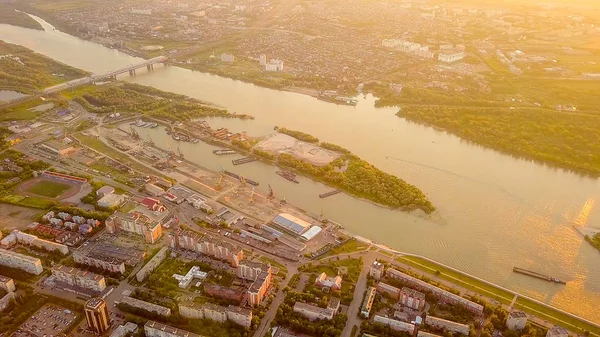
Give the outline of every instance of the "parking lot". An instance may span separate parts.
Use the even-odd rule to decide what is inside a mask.
[[[76,314],[65,308],[50,304],[47,304],[40,309],[35,313],[15,332],[14,337],[48,336],[55,336],[65,330],[76,318]]]

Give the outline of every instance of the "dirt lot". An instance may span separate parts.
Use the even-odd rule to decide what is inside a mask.
[[[43,212],[40,210],[16,206],[5,204],[0,204],[0,214],[5,215],[0,218],[0,229],[5,230],[23,229],[30,224],[36,216]]]

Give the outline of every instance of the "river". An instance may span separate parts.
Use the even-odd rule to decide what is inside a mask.
[[[212,75],[170,66],[156,68],[151,74],[139,69],[137,77],[124,76],[120,79],[190,96],[222,106],[231,111],[250,114],[257,117],[253,120],[209,119],[209,124],[214,127],[224,126],[233,131],[245,131],[254,136],[267,135],[277,125],[309,133],[325,141],[341,145],[383,170],[414,184],[426,193],[438,210],[431,219],[379,207],[343,194],[325,199],[318,198],[317,194],[329,189],[304,178],[298,186],[273,175],[274,169],[257,162],[236,167],[234,171],[260,182],[263,192],[270,183],[278,195],[314,214],[324,211],[325,216],[340,223],[348,230],[399,250],[421,254],[600,323],[600,254],[584,240],[571,226],[600,227],[600,212],[594,203],[600,198],[600,181],[502,154],[470,143],[430,127],[418,125],[397,117],[395,108],[375,108],[373,96],[361,97],[357,107],[336,105],[320,101],[309,96],[269,89]],[[37,18],[47,31],[39,31],[0,24],[0,39],[26,47],[72,66],[96,73],[117,69],[141,60],[116,51],[54,30],[47,22]],[[187,158],[213,169],[217,169],[217,161],[205,144],[186,144],[181,146]],[[565,287],[512,273],[513,265],[530,269],[569,281]],[[154,130],[151,136],[156,143],[166,142],[166,135],[160,130]]]

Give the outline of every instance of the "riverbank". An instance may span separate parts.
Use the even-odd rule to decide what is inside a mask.
[[[24,13],[16,10],[13,7],[5,5],[0,5],[0,24],[6,24],[13,25],[25,28],[33,29],[38,30],[43,30],[42,25]]]

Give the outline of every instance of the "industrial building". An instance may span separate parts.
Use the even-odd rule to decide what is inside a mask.
[[[69,144],[64,143],[53,139],[51,139],[37,145],[44,150],[56,155],[63,156],[67,156],[77,150]]]
[[[322,230],[322,228],[318,226],[313,226],[305,232],[299,238],[305,241],[309,241],[316,237]]]
[[[296,302],[293,308],[293,311],[305,317],[311,321],[318,320],[323,320],[321,319],[329,320],[333,319],[336,312],[330,308],[323,308],[309,304],[301,302]]]
[[[64,255],[68,254],[69,250],[67,246],[62,244],[38,238],[37,236],[19,231],[20,230],[14,230],[13,232],[0,241],[1,246],[10,247],[18,243],[27,246],[31,246],[43,249],[47,251],[52,252],[57,251]]]
[[[383,277],[384,273],[384,268],[385,268],[383,264],[377,261],[374,261],[369,270],[369,275],[373,278],[378,281]]]
[[[19,269],[31,274],[38,275],[43,272],[42,264],[40,259],[0,248],[0,265],[12,268]]]
[[[107,271],[113,273],[117,273],[121,274],[125,272],[125,265],[122,260],[107,256],[98,254],[88,250],[81,250],[73,252],[73,258],[75,263],[88,266],[99,268]]]
[[[84,309],[88,326],[91,330],[101,334],[105,333],[109,329],[110,325],[109,319],[109,315],[106,303],[103,299],[99,298],[92,298],[85,303]]]
[[[374,301],[376,292],[376,288],[370,286],[367,290],[361,309],[361,315],[364,319],[369,317],[373,302]]]
[[[376,287],[376,288],[379,293],[386,294],[390,296],[394,299],[397,300],[400,298],[400,294],[401,290],[400,289],[387,284],[383,282],[379,282]]]
[[[507,328],[514,331],[519,331],[524,329],[526,325],[527,321],[527,316],[524,312],[516,310],[509,312],[506,323]]]
[[[415,325],[386,317],[378,315],[374,315],[374,322],[380,323],[384,325],[389,326],[392,330],[399,331],[403,331],[407,332],[410,334],[414,333]]]
[[[191,302],[189,303],[179,303],[179,312],[183,317],[195,319],[208,319],[220,322],[230,321],[246,328],[250,328],[253,315],[250,309],[229,305],[231,306],[225,307],[210,303],[200,304]]]
[[[470,327],[467,325],[454,322],[428,315],[425,320],[426,324],[432,327],[453,333],[458,333],[466,336],[469,335]]]
[[[311,227],[311,224],[299,218],[287,213],[280,213],[273,218],[271,222],[273,224],[287,232],[297,236],[301,236],[305,232]]]
[[[13,279],[2,275],[0,275],[0,289],[1,289],[7,292],[11,292],[15,291],[15,284]]]
[[[144,326],[144,332],[146,337],[205,337],[200,335],[193,333],[177,328],[173,327],[154,321],[148,320]]]
[[[459,305],[464,307],[475,314],[479,315],[483,315],[483,306],[448,291],[442,289],[416,278],[391,268],[386,271],[386,276],[408,283],[413,287],[423,291],[429,291],[439,298],[441,302]]]
[[[399,295],[401,304],[415,310],[423,310],[425,303],[425,294],[417,291],[413,289],[407,287],[403,287]]]
[[[136,275],[137,282],[143,282],[146,277],[158,266],[162,263],[166,257],[168,252],[168,247],[163,247],[152,258],[145,266],[140,269]]]
[[[132,307],[140,309],[166,317],[171,315],[171,309],[163,306],[158,305],[137,299],[128,296],[124,296],[120,299],[120,303],[128,305]]]
[[[105,279],[103,276],[90,272],[71,267],[59,265],[52,269],[53,280],[65,283],[69,285],[89,289],[96,292],[102,292],[106,287]]]

